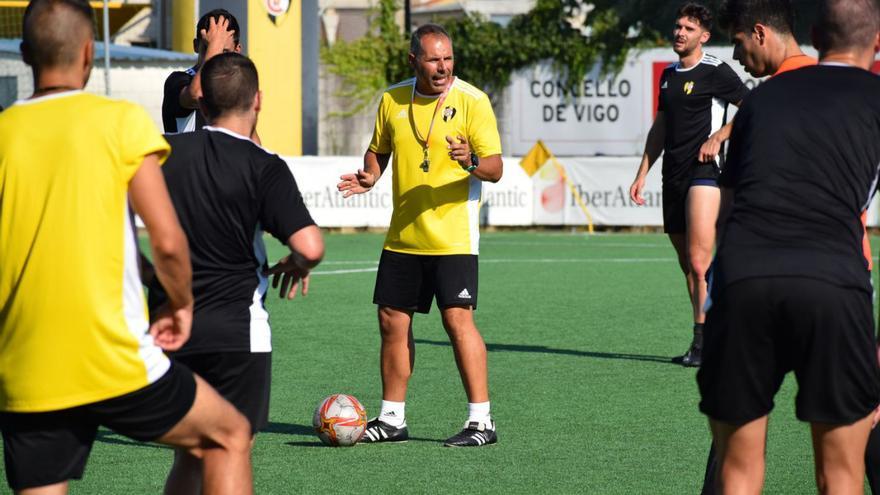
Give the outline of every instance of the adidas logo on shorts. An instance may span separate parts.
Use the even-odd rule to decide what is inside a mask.
[[[463,299],[471,299],[471,296],[466,288],[465,288],[458,294],[458,298]]]

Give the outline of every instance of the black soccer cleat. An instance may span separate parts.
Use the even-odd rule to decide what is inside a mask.
[[[680,364],[685,367],[700,367],[702,362],[701,355],[701,347],[692,345],[684,355],[679,356],[672,358],[672,363]]]
[[[461,432],[446,440],[443,446],[450,447],[479,447],[497,443],[497,436],[495,428],[495,423],[491,421],[491,428],[481,423],[475,421],[471,421],[466,423],[464,428]]]
[[[406,442],[408,439],[408,428],[405,426],[398,428],[382,421],[377,417],[368,422],[363,436],[360,443],[383,443]]]

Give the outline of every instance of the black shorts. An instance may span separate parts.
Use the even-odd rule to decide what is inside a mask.
[[[373,299],[374,304],[422,313],[429,313],[433,298],[436,297],[438,307],[442,309],[454,306],[469,306],[476,310],[478,290],[478,255],[414,255],[383,250],[379,265]]]
[[[718,179],[720,175],[720,170],[715,161],[707,163],[698,163],[694,166],[690,186],[709,186],[718,187]]]
[[[205,380],[240,411],[250,421],[252,434],[266,427],[268,423],[271,381],[271,353],[231,352],[219,352],[215,353],[204,353],[175,356],[174,359],[185,365]]]
[[[673,182],[664,182],[662,188],[663,215],[664,225],[664,232],[668,234],[682,234],[686,233],[686,204],[687,196],[690,185],[690,178],[686,180],[681,180]]]
[[[701,397],[700,410],[711,418],[734,424],[741,424],[767,415],[774,407],[773,399],[787,372],[794,371],[797,380],[796,413],[800,420],[814,423],[849,424],[868,415],[880,401],[880,370],[877,359],[871,295],[862,290],[840,287],[814,279],[798,277],[773,277],[748,279],[734,283],[721,290],[712,290],[704,333],[702,364],[697,376]]]
[[[172,429],[189,411],[195,400],[196,384],[192,373],[186,367],[172,363],[170,370],[157,381],[139,390],[114,398],[73,408],[43,413],[0,413],[0,427],[3,437],[6,478],[10,487],[14,490],[44,486],[82,477],[87,459],[99,427],[104,426],[118,433],[140,441],[154,441]]]

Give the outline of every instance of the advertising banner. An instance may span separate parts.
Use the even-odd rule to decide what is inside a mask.
[[[498,183],[484,183],[480,223],[485,226],[585,226],[588,222],[583,207],[587,209],[596,226],[662,226],[662,212],[661,159],[656,163],[648,175],[643,195],[645,202],[643,206],[635,205],[629,198],[629,192],[638,164],[639,157],[562,157],[557,159],[559,168],[550,159],[530,179],[519,165],[520,157],[504,157],[504,175]],[[362,157],[341,157],[291,157],[285,158],[296,180],[306,205],[319,226],[331,228],[348,227],[384,228],[389,225],[392,211],[391,170],[390,166],[371,192],[344,199],[336,188],[340,175],[354,172],[362,166]],[[880,224],[880,211],[876,197],[868,213],[868,225],[873,226]]]
[[[647,135],[656,111],[659,79],[664,69],[677,60],[675,53],[666,47],[632,52],[618,73],[603,74],[599,63],[581,81],[569,82],[553,73],[549,64],[538,65],[521,71],[514,75],[504,99],[505,119],[505,149],[515,155],[524,155],[539,138],[558,156],[592,156],[596,155],[641,156]],[[760,82],[747,74],[739,63],[732,58],[732,46],[709,46],[705,51],[727,63],[741,78],[748,87],[755,88]],[[816,52],[810,47],[802,47],[806,53],[815,56]],[[731,107],[730,114],[735,113],[735,107]]]

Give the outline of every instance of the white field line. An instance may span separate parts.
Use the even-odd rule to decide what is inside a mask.
[[[661,258],[601,258],[583,259],[571,258],[567,259],[549,258],[515,259],[480,259],[479,264],[528,263],[613,263],[625,264],[630,263],[659,263],[674,262],[675,258]],[[360,273],[370,273],[378,271],[378,267],[375,261],[364,261],[325,262],[324,265],[337,264],[359,264],[374,265],[367,268],[360,268],[333,270],[322,270],[312,272],[312,275],[336,275]],[[880,257],[873,257],[875,261],[880,261]]]
[[[675,258],[610,258],[576,259],[542,258],[524,259],[479,259],[480,264],[523,263],[633,263],[674,262]],[[312,275],[337,275],[344,274],[376,272],[378,267],[374,261],[355,262],[351,261],[345,264],[358,264],[375,265],[367,268],[359,268],[332,270],[321,270],[312,272]]]
[[[483,240],[480,244],[487,245],[500,245],[521,246],[562,247],[579,246],[587,248],[601,248],[605,247],[622,248],[632,247],[635,248],[670,248],[673,246],[668,243],[664,244],[644,243],[606,243],[598,242],[594,243],[586,242],[570,242],[566,243],[554,242],[518,241],[503,241]]]
[[[378,267],[370,267],[372,268],[354,269],[333,270],[327,271],[316,271],[311,273],[311,275],[336,275],[358,273],[363,273],[376,272],[378,269]]]

